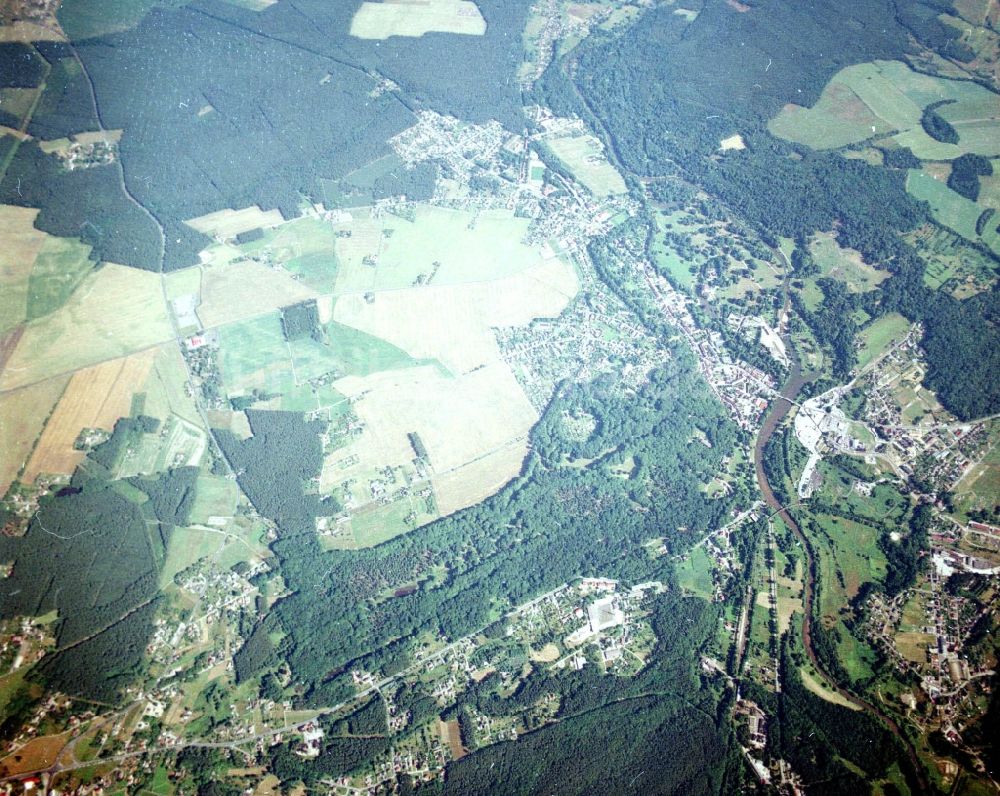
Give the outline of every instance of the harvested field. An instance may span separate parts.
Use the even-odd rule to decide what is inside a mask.
[[[13,389],[146,349],[172,338],[173,334],[163,304],[158,274],[109,263],[88,275],[74,294],[60,309],[27,324],[23,335],[0,377],[0,390]]]
[[[283,223],[284,219],[278,210],[263,211],[257,205],[238,210],[226,209],[210,213],[184,222],[201,233],[223,239],[231,238],[241,233],[263,227],[272,227]]]
[[[448,745],[453,759],[458,760],[465,756],[466,752],[462,745],[459,724],[458,720],[452,720],[445,722],[439,720],[439,726],[442,742]]]
[[[75,373],[47,424],[27,465],[24,476],[25,482],[32,483],[39,474],[46,473],[70,474],[84,457],[83,452],[74,450],[73,444],[83,428],[102,428],[111,431],[116,420],[129,414],[133,394],[141,390],[146,381],[156,355],[155,348],[124,358],[110,361]]]
[[[285,275],[254,262],[242,262],[222,265],[205,269],[202,279],[201,292],[201,303],[197,310],[197,315],[205,328],[211,328],[264,314],[285,306],[318,296],[317,292]]]
[[[350,35],[364,39],[384,39],[394,36],[418,37],[430,32],[439,32],[483,36],[486,31],[486,23],[475,3],[468,0],[386,0],[386,2],[364,2],[351,20]]]
[[[18,390],[0,394],[0,495],[4,494],[31,453],[48,417],[69,382],[69,377],[59,377]]]
[[[443,516],[479,502],[500,490],[505,484],[518,475],[528,451],[527,437],[511,439],[501,448],[450,472],[432,478],[439,512]]]

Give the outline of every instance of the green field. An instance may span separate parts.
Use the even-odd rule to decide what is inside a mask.
[[[303,218],[268,230],[261,239],[242,245],[241,250],[247,253],[268,254],[290,272],[299,276],[303,283],[321,292],[332,292],[338,268],[337,259],[335,252],[336,234],[331,224],[316,218]]]
[[[909,327],[909,322],[902,316],[897,313],[889,313],[862,329],[858,336],[860,347],[858,354],[858,367],[863,368],[887,350],[891,343],[905,335]]]
[[[0,106],[5,111],[18,117],[22,122],[31,112],[39,93],[37,88],[2,88],[0,92]]]
[[[599,140],[588,133],[580,135],[546,139],[545,145],[573,174],[595,196],[602,197],[614,194],[624,193],[627,189],[623,178],[609,161]]]
[[[342,226],[351,232],[351,237],[338,239],[336,250],[340,267],[335,290],[337,294],[397,289],[413,286],[421,277],[432,285],[459,284],[490,280],[517,273],[542,261],[540,249],[522,243],[530,223],[528,219],[515,217],[511,211],[491,210],[478,213],[421,205],[416,208],[412,220],[390,215],[373,220],[368,212],[356,212],[352,221]],[[366,258],[374,258],[376,266],[365,265]]]
[[[258,389],[268,393],[283,393],[291,389],[295,383],[290,354],[282,328],[279,313],[271,313],[260,317],[227,325],[219,329],[220,354],[219,363],[227,394],[240,395]]]
[[[888,272],[879,270],[865,263],[857,252],[841,248],[832,234],[819,233],[811,242],[809,248],[822,276],[836,279],[845,283],[852,292],[866,292],[874,289],[890,276]]]
[[[810,109],[787,105],[769,124],[770,131],[777,136],[818,149],[834,149],[893,133],[893,140],[899,145],[909,147],[918,158],[929,160],[950,160],[967,151],[992,156],[1000,153],[997,120],[1000,102],[992,92],[970,81],[954,80],[918,73],[900,61],[877,61],[846,67],[833,77],[816,104]],[[951,100],[949,104],[940,107],[937,111],[955,127],[960,139],[958,145],[941,143],[928,136],[920,124],[923,108],[940,100]]]
[[[172,300],[190,294],[198,294],[200,290],[202,272],[200,267],[195,266],[165,273],[163,278],[166,289],[167,300]]]
[[[911,169],[908,174],[906,185],[907,192],[917,199],[927,201],[932,215],[936,221],[970,241],[983,243],[996,253],[1000,255],[1000,236],[992,224],[988,224],[981,237],[976,231],[976,223],[985,208],[953,191],[942,181],[921,170]]]
[[[677,578],[678,584],[681,588],[706,599],[712,599],[714,592],[712,574],[714,570],[713,563],[703,545],[694,549],[677,567]]]
[[[87,274],[95,268],[95,264],[89,257],[92,248],[74,239],[49,237],[43,244],[29,278],[27,308],[27,318],[31,320],[53,312],[65,304]]]
[[[206,556],[213,556],[219,551],[221,544],[225,541],[225,537],[220,533],[188,528],[174,528],[171,534],[166,557],[160,576],[161,587],[171,584],[175,575]]]
[[[234,481],[224,477],[207,474],[200,474],[197,480],[195,498],[190,517],[192,523],[207,523],[210,517],[228,517],[234,514],[237,501],[238,489]]]

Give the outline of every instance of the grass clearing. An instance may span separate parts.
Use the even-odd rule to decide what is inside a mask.
[[[876,269],[864,262],[861,256],[857,251],[839,246],[834,235],[829,233],[818,233],[810,243],[810,251],[820,270],[822,275],[844,282],[852,292],[866,292],[874,289],[890,276],[889,272]]]
[[[801,668],[798,672],[804,686],[808,691],[830,703],[856,711],[862,709],[848,700],[839,693],[824,686],[821,680],[815,677],[806,668]]]
[[[234,514],[236,507],[239,493],[236,484],[226,477],[207,474],[200,474],[197,480],[195,497],[190,516],[191,522],[197,524],[208,523],[211,517],[229,517]]]
[[[600,140],[589,134],[548,138],[543,142],[551,151],[574,175],[581,183],[597,197],[602,197],[626,192],[627,188],[621,175],[609,161]]]
[[[0,495],[5,494],[30,455],[50,414],[62,395],[69,381],[69,377],[58,377],[11,392],[0,394]]]
[[[892,343],[906,335],[910,325],[906,318],[897,313],[893,312],[879,318],[861,330],[858,336],[860,347],[858,353],[858,368],[864,368],[888,349]]]
[[[711,600],[714,594],[713,577],[714,564],[703,545],[694,548],[677,568],[678,584],[681,588],[705,599]]]
[[[468,0],[388,0],[384,2],[364,2],[351,20],[350,35],[358,38],[382,40],[394,36],[419,37],[430,32],[438,32],[482,36],[486,31],[486,23],[475,3]]]
[[[162,299],[158,274],[109,263],[88,275],[74,294],[59,310],[29,323],[0,378],[0,389],[6,390],[34,383],[106,360],[121,357],[156,345],[172,338],[173,334]]]

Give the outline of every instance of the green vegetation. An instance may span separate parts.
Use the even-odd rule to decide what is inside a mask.
[[[909,324],[907,320],[897,313],[890,313],[871,322],[861,329],[858,335],[860,347],[857,357],[857,364],[858,368],[864,368],[888,350],[891,344],[901,339],[909,329]]]

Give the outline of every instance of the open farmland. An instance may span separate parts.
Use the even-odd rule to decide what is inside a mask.
[[[109,263],[88,275],[74,294],[59,310],[27,324],[23,334],[0,377],[0,389],[9,390],[148,348],[172,338],[173,334],[163,304],[158,275]]]
[[[337,262],[335,250],[336,238],[334,227],[328,222],[315,218],[307,217],[286,223],[265,232],[260,239],[240,245],[241,250],[251,255],[278,263],[286,270],[297,276],[307,285],[319,291],[332,291],[337,271]]]
[[[908,192],[917,199],[928,202],[932,215],[936,221],[968,240],[975,242],[980,241],[996,253],[1000,255],[1000,237],[992,225],[988,223],[981,236],[976,231],[976,224],[983,211],[982,207],[952,190],[944,182],[921,170],[910,169],[905,186]]]
[[[5,243],[0,250],[0,335],[26,319],[30,276],[36,257],[49,236],[35,229],[33,223],[38,211],[33,209],[7,206],[0,206],[0,236]]]
[[[627,189],[623,178],[608,160],[601,142],[594,136],[587,134],[549,138],[544,142],[553,153],[595,196],[602,197],[619,193],[624,193]]]
[[[394,36],[418,37],[430,32],[452,33],[482,36],[486,31],[486,23],[474,2],[467,0],[386,0],[386,2],[364,2],[355,14],[351,22],[350,35],[364,39],[384,39]]]
[[[262,211],[257,205],[238,210],[226,209],[215,212],[187,221],[188,225],[200,232],[221,239],[231,238],[241,233],[259,228],[276,226],[284,221],[279,210]]]
[[[336,252],[340,265],[335,292],[339,294],[407,288],[419,282],[434,286],[494,279],[520,271],[544,261],[542,250],[522,243],[529,226],[529,220],[515,217],[510,210],[486,211],[476,214],[466,211],[422,205],[416,208],[412,221],[391,215],[373,219],[367,210],[355,212],[350,222],[334,227],[351,231],[351,236],[337,239]]]
[[[10,485],[29,456],[42,430],[46,420],[69,381],[69,377],[58,377],[17,390],[0,394],[0,495],[5,494]]]
[[[818,149],[836,148],[891,134],[896,144],[910,148],[918,158],[930,160],[950,160],[965,152],[989,155],[1000,154],[1000,139],[997,135],[997,124],[1000,117],[1000,99],[990,91],[970,81],[954,80],[918,73],[900,61],[878,61],[846,67],[833,77],[815,106],[808,109],[789,104],[769,125],[771,132],[781,137]],[[959,135],[959,144],[943,143],[932,138],[923,130],[920,121],[924,107],[943,100],[950,101],[937,111],[954,126]]]
[[[74,443],[83,428],[100,428],[111,430],[118,418],[129,414],[133,394],[141,389],[146,381],[156,353],[154,348],[128,357],[110,361],[81,370],[74,374],[47,424],[29,461],[24,476],[25,482],[32,483],[39,474],[52,473],[69,475],[84,457],[84,453],[73,448]]]
[[[197,314],[204,328],[211,328],[260,315],[317,296],[317,292],[285,275],[254,262],[241,262],[206,268],[202,277],[201,302],[197,309]]]
[[[90,259],[91,247],[75,239],[47,237],[38,253],[29,280],[27,306],[27,318],[31,320],[55,311],[67,301],[82,281],[97,265]]]

